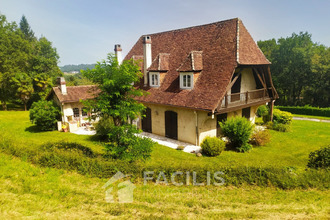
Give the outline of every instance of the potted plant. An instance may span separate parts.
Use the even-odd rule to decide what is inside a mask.
[[[68,129],[66,125],[64,124],[63,123],[62,128],[63,132],[68,132]]]

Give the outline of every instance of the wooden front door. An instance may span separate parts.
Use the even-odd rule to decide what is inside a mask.
[[[178,137],[178,126],[177,117],[177,113],[172,111],[166,111],[165,114],[165,136],[169,138],[176,139],[177,141]]]
[[[227,113],[223,113],[225,114],[221,114],[217,115],[217,128],[216,126],[217,130],[217,137],[220,137],[221,135],[221,128],[219,123],[222,122],[226,121],[227,119]]]
[[[152,125],[151,114],[151,110],[150,108],[146,108],[145,112],[145,116],[142,120],[142,129],[143,131],[152,133]]]
[[[248,119],[249,121],[250,119],[250,109],[252,108],[249,107],[247,108],[242,109],[242,117],[244,117]]]

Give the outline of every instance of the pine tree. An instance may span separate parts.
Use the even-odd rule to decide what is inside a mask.
[[[25,16],[26,15],[23,15],[20,22],[19,27],[23,33],[25,37],[25,39],[30,40],[28,41],[32,41],[36,39],[34,33],[31,28]]]

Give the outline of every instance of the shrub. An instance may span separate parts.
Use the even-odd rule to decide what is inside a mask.
[[[241,152],[245,152],[251,149],[251,147],[248,143],[253,131],[253,126],[251,122],[245,118],[241,117],[233,117],[235,118],[230,118],[226,121],[222,123],[220,123],[221,128],[224,135],[229,138],[230,141],[234,148]]]
[[[105,145],[107,152],[107,156],[116,159],[121,159],[129,161],[144,160],[150,157],[154,143],[151,139],[143,137],[142,138],[135,135],[139,132],[134,125],[127,124],[120,126],[112,126],[108,134],[109,142]]]
[[[108,135],[110,131],[111,133],[112,128],[114,125],[112,117],[108,116],[104,116],[96,123],[95,124],[96,135],[95,136],[97,137],[101,140],[107,141],[109,140],[109,136]]]
[[[60,112],[59,108],[55,107],[52,101],[39,101],[34,103],[33,103],[30,110],[30,119],[33,123],[37,125],[40,130],[44,131],[55,130],[56,128],[56,123],[60,118],[61,113]]]
[[[293,117],[291,113],[290,112],[282,111],[278,109],[274,109],[273,116],[273,121],[277,123],[284,124],[291,124],[292,120],[292,116]]]
[[[273,114],[273,122],[283,124],[291,124],[292,120],[292,116],[293,117],[291,113],[279,110],[280,109],[274,109]],[[263,121],[266,123],[270,121],[270,115],[268,114],[263,116]]]
[[[290,124],[283,124],[275,122],[273,124],[272,122],[272,127],[270,129],[282,132],[288,132],[292,129],[291,128]]]
[[[221,153],[225,148],[225,142],[216,137],[206,137],[202,142],[201,147],[202,149],[202,153],[208,156],[217,156],[221,154]]]
[[[263,146],[269,142],[270,140],[270,134],[268,130],[263,130],[261,131],[255,132],[252,136],[250,142],[252,145],[257,146]]]
[[[330,166],[330,145],[327,146],[322,148],[318,150],[314,151],[309,154],[309,160],[307,166],[307,167],[312,168],[316,168],[314,169],[321,168],[329,168]]]
[[[269,114],[269,109],[267,105],[262,105],[258,107],[257,112],[258,113],[256,113],[258,117],[262,117]]]

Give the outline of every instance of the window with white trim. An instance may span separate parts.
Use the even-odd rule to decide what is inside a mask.
[[[154,73],[156,72],[149,72],[149,78],[150,86],[153,87],[158,87],[159,85],[159,74],[158,72]]]
[[[183,89],[192,89],[193,87],[193,73],[180,73],[180,88]]]

